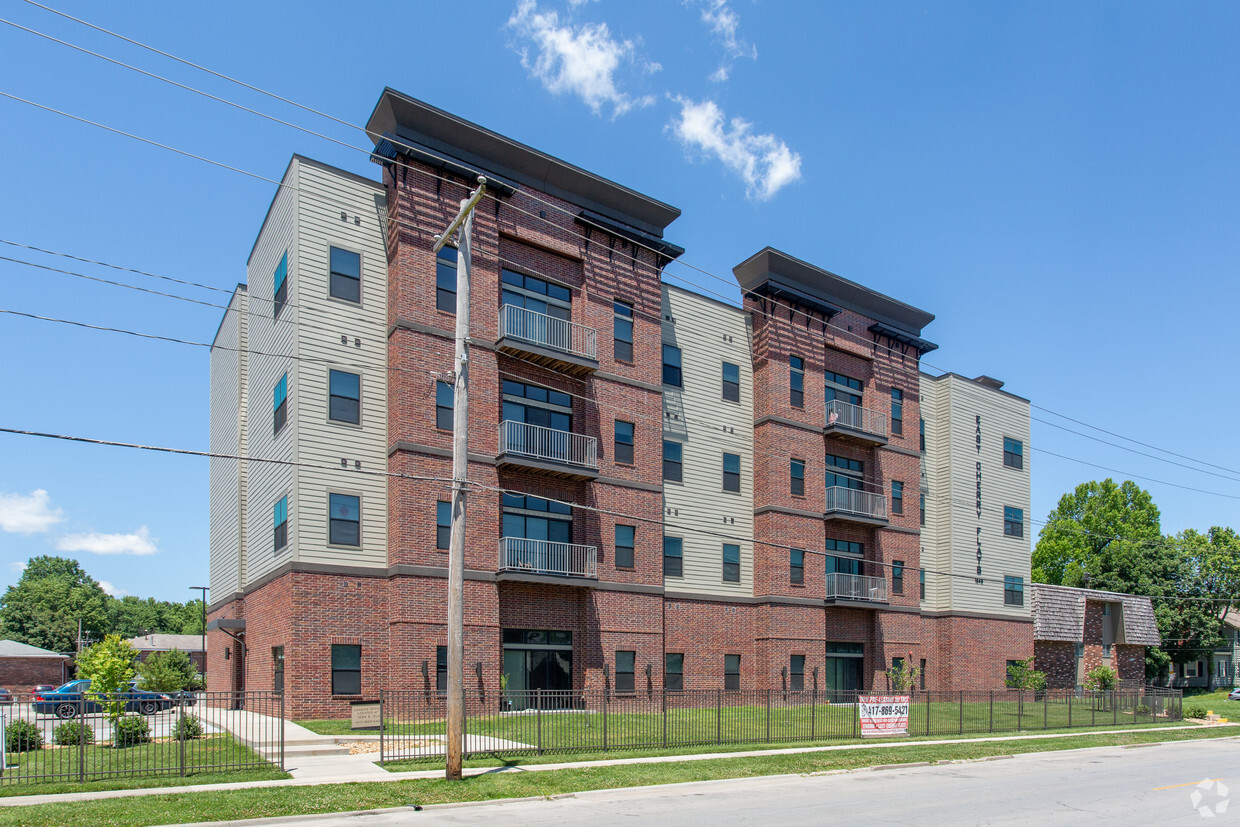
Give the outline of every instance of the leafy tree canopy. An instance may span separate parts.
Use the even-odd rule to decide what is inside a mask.
[[[107,630],[107,605],[109,598],[98,583],[86,573],[76,561],[60,557],[42,556],[31,559],[16,585],[8,587],[0,603],[0,633],[5,638],[59,652],[75,651],[80,618],[84,633],[98,639]]]
[[[188,654],[175,649],[167,651],[153,653],[144,661],[138,662],[137,669],[140,679],[140,687],[151,691],[168,693],[177,692],[188,688],[195,682],[197,675],[197,668]]]

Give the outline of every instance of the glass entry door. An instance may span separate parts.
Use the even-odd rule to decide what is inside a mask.
[[[550,632],[538,630],[504,630],[504,673],[506,677],[506,698],[514,712],[533,707],[542,691],[542,708],[556,708],[571,705],[572,675],[572,649],[570,632]]]
[[[862,688],[861,669],[864,659],[860,657],[833,657],[829,656],[825,658],[824,681],[824,688],[828,691],[853,692]]]

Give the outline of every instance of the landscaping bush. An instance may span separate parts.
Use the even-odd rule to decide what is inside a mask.
[[[1118,684],[1118,674],[1114,668],[1105,665],[1101,665],[1087,672],[1085,686],[1089,691],[1113,691]]]
[[[65,746],[77,745],[82,743],[89,744],[94,744],[94,735],[93,728],[86,723],[74,721],[70,721],[61,724],[55,728],[53,735],[54,744]]]
[[[43,745],[43,737],[40,728],[36,725],[28,721],[17,719],[7,724],[6,737],[6,750],[11,753],[40,750]]]
[[[1186,718],[1193,718],[1204,719],[1207,715],[1207,708],[1196,705],[1184,704],[1182,715]],[[1141,707],[1138,707],[1138,711],[1141,711]]]
[[[151,742],[150,728],[146,719],[136,715],[127,715],[120,718],[114,726],[114,734],[113,738],[115,746],[127,746]]]
[[[1143,703],[1136,706],[1135,713],[1139,715],[1147,715],[1150,713],[1150,709],[1148,705]]]
[[[202,727],[200,722],[196,717],[188,715],[178,720],[172,731],[172,737],[179,739],[193,739],[201,737],[203,733]]]

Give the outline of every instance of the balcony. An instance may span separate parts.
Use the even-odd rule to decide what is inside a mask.
[[[522,467],[542,474],[575,479],[592,479],[598,476],[597,441],[594,437],[513,421],[505,421],[499,424],[499,434],[497,464]]]
[[[881,577],[836,573],[826,574],[826,597],[828,601],[859,601],[875,603],[888,603],[886,580]]]
[[[511,305],[503,305],[500,309],[498,349],[502,352],[518,355],[536,363],[569,373],[580,374],[593,372],[598,367],[597,344],[597,332],[593,329],[562,319]]]
[[[500,539],[499,550],[498,571],[502,573],[513,573],[518,575],[586,578],[597,578],[597,547],[533,539],[505,537]]]
[[[868,409],[839,400],[831,400],[826,403],[826,425],[823,431],[827,436],[868,447],[886,445],[888,441],[888,421],[885,413]]]
[[[825,519],[881,526],[888,524],[887,502],[884,495],[837,486],[826,488],[826,500]]]

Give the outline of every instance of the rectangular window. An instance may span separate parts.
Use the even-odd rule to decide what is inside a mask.
[[[361,667],[360,645],[333,644],[331,648],[331,682],[333,695],[361,695],[360,681]]]
[[[1199,677],[1199,662],[1194,661],[1183,664],[1185,678],[1195,678]]]
[[[1102,657],[1108,659],[1112,656],[1112,644],[1108,643],[1103,643],[1103,652]]]
[[[900,481],[892,481],[892,495],[891,510],[894,515],[903,515],[903,496],[904,484]]]
[[[741,656],[738,654],[725,654],[724,675],[724,691],[740,691],[740,664]]]
[[[635,690],[635,651],[626,651],[620,650],[615,653],[615,692],[619,694],[632,694]]]
[[[663,541],[663,572],[665,577],[683,577],[683,538],[664,536]]]
[[[926,659],[922,658],[919,664],[919,687],[921,691],[926,691],[926,666],[927,662]]]
[[[740,398],[739,386],[740,386],[739,366],[725,361],[722,364],[722,398],[724,401],[739,402]]]
[[[903,595],[904,562],[900,560],[894,560],[892,564],[892,593],[898,595]]]
[[[665,666],[664,687],[666,692],[683,692],[684,684],[683,667],[684,657],[683,653],[666,653],[665,658]]]
[[[804,581],[804,550],[800,549],[791,549],[789,554],[790,578],[791,583],[797,585],[803,585]]]
[[[517,307],[544,316],[571,321],[571,292],[568,287],[505,268],[501,272],[501,301],[503,305]],[[538,335],[540,340],[547,333],[544,329]]]
[[[925,528],[926,522],[925,494],[919,494],[919,525]]]
[[[1003,441],[1003,465],[1019,470],[1023,470],[1023,444],[1021,441],[1005,437]]]
[[[683,482],[683,447],[681,443],[664,439],[663,444],[663,477],[664,481]]]
[[[791,655],[790,659],[789,678],[789,689],[792,691],[804,691],[805,655]]]
[[[1019,576],[1004,576],[1004,605],[1023,606],[1023,577]]]
[[[329,370],[329,420],[354,424],[360,424],[360,376],[357,374],[334,370]]]
[[[273,434],[278,434],[287,422],[287,373],[285,373],[276,385],[273,392],[274,417]]]
[[[902,671],[904,666],[904,658],[900,657],[892,657],[892,669],[895,671]]]
[[[331,246],[330,251],[330,281],[329,288],[330,296],[352,302],[360,303],[360,254]]]
[[[446,695],[447,687],[447,655],[446,646],[436,646],[436,668],[435,677],[436,693],[441,696]]]
[[[288,499],[287,494],[275,503],[273,514],[274,533],[273,538],[273,549],[277,552],[287,545]]]
[[[450,545],[452,514],[452,503],[448,501],[436,501],[436,549],[449,549]]]
[[[826,470],[825,475],[825,484],[827,488],[842,487],[861,491],[863,487],[864,462],[834,455],[826,454],[825,459]]]
[[[894,435],[903,435],[903,394],[902,390],[892,387],[891,390],[891,433]]]
[[[619,568],[633,568],[635,564],[635,526],[616,524],[615,529],[615,566]]]
[[[740,492],[741,488],[741,461],[739,455],[723,453],[723,471],[722,480],[723,490],[729,492]]]
[[[803,358],[795,355],[790,357],[790,406],[800,408],[804,408],[804,362]]]
[[[791,494],[794,496],[804,496],[805,490],[805,460],[792,459],[790,467],[791,481]]]
[[[681,348],[666,344],[662,344],[662,384],[681,388],[683,384],[682,375]]]
[[[331,493],[329,497],[329,544],[336,545],[360,546],[360,497],[356,496]]]
[[[437,254],[436,263],[436,310],[455,314],[457,294],[457,250],[450,246],[444,245]]]
[[[615,360],[627,362],[633,362],[633,305],[616,299],[613,303],[613,326],[613,355]]]
[[[722,573],[724,582],[740,582],[740,546],[736,544],[729,544],[725,543],[723,546],[723,556]]]
[[[614,447],[613,451],[614,461],[621,464],[634,464],[634,423],[616,420],[614,427]]]
[[[925,569],[919,569],[919,596],[920,600],[926,600],[926,573]]]
[[[925,424],[925,419],[919,419],[919,450],[924,453],[926,449]]]
[[[441,381],[436,381],[435,395],[436,403],[436,409],[435,418],[436,428],[441,430],[452,431],[454,427],[454,385]]]
[[[1023,538],[1024,534],[1023,525],[1023,509],[1004,506],[1004,535],[1014,537]]]
[[[277,318],[287,302],[288,293],[287,272],[287,250],[283,255],[273,274],[273,318]]]
[[[862,402],[861,394],[863,386],[862,382],[856,378],[830,371],[824,371],[825,389],[824,397],[826,404],[838,400],[853,405],[859,406]]]

